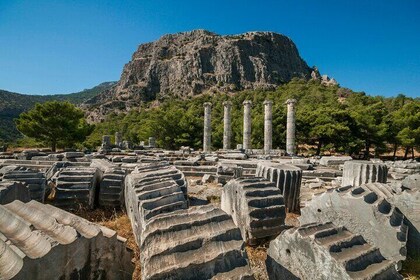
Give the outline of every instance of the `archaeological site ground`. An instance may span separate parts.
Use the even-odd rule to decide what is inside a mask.
[[[410,16],[420,5],[409,3],[388,5],[381,2],[372,12],[370,2],[338,9],[343,3],[335,3],[328,14],[321,3],[306,3],[293,14],[286,3],[241,3],[215,3],[140,1],[53,1],[46,6],[39,1],[17,1],[13,4],[0,3],[0,87],[22,92],[26,86],[34,92],[50,85],[66,86],[73,83],[71,75],[80,73],[77,86],[94,82],[97,86],[70,94],[32,95],[0,90],[0,280],[117,280],[122,279],[165,280],[252,280],[335,280],[356,279],[371,280],[420,279],[420,95],[409,91],[418,80],[418,42],[412,28],[420,24]],[[277,32],[253,31],[224,36],[204,29],[179,32],[211,21],[224,34],[231,34],[230,26],[240,26],[240,31],[267,28],[290,31],[294,40]],[[119,81],[112,81],[108,65],[114,60],[121,62]],[[65,71],[52,70],[56,62],[65,60]],[[27,75],[23,66],[33,61],[37,67]],[[325,74],[323,69],[341,69],[334,78]],[[408,35],[411,43],[398,44],[397,36]],[[320,67],[308,65],[303,56],[318,62]],[[402,19],[399,10],[416,5],[405,13]],[[157,33],[161,38],[148,41],[150,36]],[[10,26],[13,34],[6,32],[4,26]],[[359,89],[369,85],[368,94]],[[385,19],[379,27],[378,15]],[[409,52],[417,49],[417,59]],[[43,26],[52,32],[43,33]]]

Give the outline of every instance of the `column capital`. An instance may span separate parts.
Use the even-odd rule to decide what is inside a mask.
[[[231,107],[232,106],[232,102],[230,101],[224,101],[223,104],[223,106],[227,107]]]
[[[248,100],[245,100],[243,103],[243,105],[251,105],[252,107],[252,101]]]
[[[212,105],[212,103],[210,102],[206,102],[202,105],[205,107],[211,107]]]
[[[286,104],[294,104],[298,101],[295,99],[287,99],[285,103]]]
[[[269,100],[265,100],[263,103],[263,105],[272,105],[273,103],[273,101]]]

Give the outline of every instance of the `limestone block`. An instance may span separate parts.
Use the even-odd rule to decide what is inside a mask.
[[[104,227],[91,223],[84,219],[50,205],[42,204],[33,200],[25,204],[17,200],[4,206],[0,206],[0,220],[5,222],[0,223],[0,279],[31,279],[35,280],[50,279],[131,279],[134,268],[131,262],[132,252],[125,245],[125,239],[117,236],[116,232]]]
[[[408,176],[402,181],[402,185],[404,189],[419,190],[420,190],[420,174],[414,174]]]
[[[147,223],[143,239],[140,245],[140,256],[142,279],[146,280],[154,279],[253,279],[248,263],[243,241],[239,230],[233,222],[231,217],[221,210],[209,205],[205,205],[158,215]]]
[[[400,262],[406,258],[407,227],[404,223],[404,215],[390,201],[393,195],[390,187],[384,184],[376,183],[370,183],[361,186],[353,187],[344,187],[333,189],[318,195],[314,195],[311,201],[307,202],[305,207],[300,210],[302,214],[300,218],[301,224],[316,223],[324,223],[332,221],[338,226],[343,226],[354,233],[362,235],[369,243],[379,248],[384,257],[397,263],[400,269]]]
[[[275,184],[263,178],[253,177],[255,178],[242,178],[231,180],[224,186],[221,198],[221,208],[227,213],[232,216],[234,223],[241,229],[242,239],[250,244],[255,244],[259,241],[269,239],[277,236],[282,230],[286,215],[283,197]]]
[[[344,163],[343,173],[342,186],[346,186],[348,185],[353,186],[357,186],[368,183],[380,182],[381,183],[386,183],[387,180],[388,170],[386,165],[382,163],[376,163],[369,161],[364,161],[355,160],[351,161],[348,161]]]
[[[394,195],[391,199],[391,203],[395,205],[406,217],[406,222],[409,228],[408,232],[408,236],[407,245],[408,254],[414,258],[420,257],[420,188],[414,187],[411,189],[405,189],[401,192]]]
[[[274,240],[270,243],[266,262],[269,279],[318,279],[322,280],[339,279],[402,279],[402,276],[396,271],[394,262],[385,258],[381,253],[379,249],[368,243],[364,239],[361,235],[355,234],[343,227],[334,226],[331,222],[323,224],[314,224],[304,225],[298,228],[293,228],[283,232]]]
[[[107,207],[114,207],[118,208],[124,205],[124,187],[125,181],[126,171],[120,168],[114,168],[108,170],[103,173],[102,179],[99,186],[99,195],[98,202],[100,206]]]
[[[172,167],[160,169],[156,171],[153,166],[149,166],[151,169],[142,168],[142,171],[136,170],[127,176],[125,182],[125,202],[128,215],[132,224],[133,231],[136,238],[136,242],[140,244],[145,226],[148,220],[160,214],[187,208],[187,201],[179,183],[174,178],[175,175],[180,173],[173,173],[174,169]],[[183,178],[178,178],[179,181],[186,180]]]
[[[100,173],[98,168],[91,167],[67,166],[66,167],[60,168],[52,177],[49,185],[51,186],[52,190],[49,198],[54,205],[66,209],[77,209],[81,206],[93,209],[96,203],[95,198],[98,185],[100,181]]]
[[[299,211],[299,201],[300,191],[302,176],[302,170],[295,166],[286,164],[282,164],[270,162],[261,162],[257,164],[256,175],[258,177],[263,177],[275,183],[275,184],[280,191],[284,198],[286,209],[289,212],[295,212]]]
[[[2,180],[5,181],[18,181],[26,184],[26,187],[29,189],[31,198],[32,199],[42,202],[44,202],[45,193],[46,187],[46,179],[44,173],[24,167],[13,166],[9,166],[7,170],[4,174]]]
[[[30,192],[25,183],[12,181],[4,182],[0,182],[0,204],[4,205],[5,204],[9,203],[15,200],[19,200],[25,202],[27,202],[31,200],[30,196]]]
[[[337,166],[343,164],[347,161],[351,161],[353,159],[349,156],[322,156],[320,160],[320,165],[327,166]]]

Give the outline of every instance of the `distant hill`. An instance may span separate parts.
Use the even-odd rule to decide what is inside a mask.
[[[1,90],[0,91],[0,140],[9,141],[21,137],[14,124],[13,119],[17,118],[19,114],[32,108],[35,104],[53,100],[64,101],[68,101],[74,104],[78,105],[89,99],[94,97],[103,91],[112,87],[117,82],[104,82],[90,89],[86,89],[82,91],[68,94],[46,95],[28,95]]]

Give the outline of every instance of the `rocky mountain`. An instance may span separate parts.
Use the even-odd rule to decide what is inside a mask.
[[[1,90],[0,91],[0,140],[7,140],[5,141],[13,140],[21,136],[14,124],[13,119],[17,118],[19,114],[32,108],[35,104],[53,100],[64,101],[68,101],[77,105],[78,105],[95,96],[101,92],[110,88],[116,84],[116,82],[104,82],[90,89],[86,89],[80,92],[68,94],[46,95],[28,95]]]
[[[131,61],[125,65],[119,82],[112,88],[89,100],[84,105],[90,112],[89,117],[90,121],[97,121],[111,111],[126,111],[139,105],[143,102],[175,97],[183,98],[196,95],[208,91],[223,91],[230,92],[239,90],[260,88],[271,89],[290,80],[295,77],[310,79],[312,70],[300,56],[295,44],[288,37],[272,32],[250,32],[238,35],[221,36],[205,30],[194,31],[165,35],[157,41],[140,45],[132,57]]]

